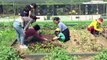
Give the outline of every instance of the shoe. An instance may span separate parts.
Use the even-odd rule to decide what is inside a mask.
[[[20,45],[20,48],[24,48],[26,49],[29,48],[25,45]]]

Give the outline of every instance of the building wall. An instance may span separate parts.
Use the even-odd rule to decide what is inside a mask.
[[[55,17],[59,17],[61,19],[59,20],[69,21],[67,20],[78,21],[89,20],[93,20],[101,17],[101,15],[65,15],[61,16],[50,16],[50,19],[47,19],[47,16],[36,16],[41,18],[37,20],[40,21],[51,20]]]

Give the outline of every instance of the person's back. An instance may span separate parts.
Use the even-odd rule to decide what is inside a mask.
[[[25,33],[25,38],[27,38],[31,36],[34,36],[36,32],[34,29],[35,28],[30,28],[26,30]]]
[[[26,39],[30,37],[34,38],[36,40],[40,41],[44,41],[45,39],[45,38],[41,36],[38,32],[40,30],[40,26],[38,25],[34,25],[36,26],[32,26],[34,27],[32,28],[27,29],[25,33],[25,37]]]
[[[61,32],[62,32],[67,29],[67,27],[64,23],[60,22],[59,21],[58,25],[61,30]]]
[[[89,26],[88,24],[88,28],[92,26],[94,26],[98,23],[97,22],[96,20],[93,20]]]

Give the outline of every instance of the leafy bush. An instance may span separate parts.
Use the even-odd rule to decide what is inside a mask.
[[[19,60],[19,57],[17,52],[13,49],[11,47],[1,46],[0,49],[0,60]]]
[[[94,57],[93,60],[107,60],[107,49],[104,49],[104,50]]]
[[[11,46],[9,45],[13,42],[11,41],[15,39],[15,34],[13,29],[7,28],[9,29],[5,28],[4,30],[0,30],[0,44],[4,46],[4,45],[7,46]],[[8,43],[7,44],[7,42],[8,42]]]
[[[0,22],[0,26],[1,28],[0,29],[5,29],[6,27],[10,28],[14,27],[11,25],[14,23],[10,22]]]
[[[71,56],[69,56],[68,51],[67,53],[64,49],[57,47],[51,54],[45,57],[45,60],[75,60],[77,59]]]
[[[19,57],[17,52],[12,48],[10,46],[12,42],[12,40],[16,39],[15,38],[15,34],[13,29],[9,27],[12,26],[10,23],[1,23],[2,27],[1,25],[0,34],[0,47],[1,45],[0,50],[0,60],[19,60]]]
[[[34,44],[34,47],[32,42],[31,46],[30,44],[29,46],[29,50],[34,53],[49,53],[55,50],[57,48],[55,47],[60,47],[60,45],[51,43],[52,42],[47,42],[43,43],[38,43]]]

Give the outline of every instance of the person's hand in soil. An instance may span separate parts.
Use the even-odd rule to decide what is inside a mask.
[[[57,36],[52,39],[52,40],[56,40],[60,37],[58,37]]]
[[[102,33],[105,33],[106,30],[105,29],[104,27]]]
[[[105,30],[103,28],[100,28],[99,32],[101,33]]]
[[[45,38],[43,39],[47,41],[49,39]]]
[[[105,32],[106,31],[102,30],[98,32],[101,34]]]

